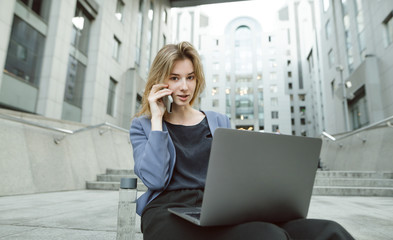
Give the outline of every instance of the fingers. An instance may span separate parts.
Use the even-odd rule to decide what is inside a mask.
[[[171,95],[173,91],[167,88],[169,86],[166,84],[155,84],[157,85],[153,85],[153,86],[148,97],[148,101],[150,106],[150,110],[153,117],[157,118],[158,117],[162,117],[165,112],[165,107],[162,98],[165,96]]]
[[[158,101],[163,97],[172,94],[172,90],[171,90],[167,88],[169,86],[166,84],[156,84],[155,86],[154,84],[149,95],[149,102],[154,102]]]

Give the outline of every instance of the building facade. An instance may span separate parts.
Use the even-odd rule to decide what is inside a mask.
[[[279,28],[273,32],[264,32],[259,23],[255,19],[248,17],[239,17],[228,23],[224,36],[203,36],[201,52],[204,61],[206,76],[208,80],[205,94],[201,101],[202,109],[211,109],[228,115],[234,128],[257,131],[278,132],[292,135],[290,105],[290,98],[286,87],[289,80],[296,76],[292,75],[288,62],[291,62],[290,44],[288,40],[288,28]]]
[[[230,118],[233,128],[244,129],[256,131],[277,132],[296,135],[306,135],[310,133],[309,126],[306,121],[306,104],[307,84],[300,81],[297,48],[297,41],[294,20],[295,16],[290,14],[286,6],[278,12],[279,24],[274,31],[265,32],[256,19],[249,17],[238,17],[228,22],[223,35],[213,34],[206,30],[209,26],[209,19],[197,8],[186,8],[172,10],[174,20],[183,19],[179,24],[173,24],[173,38],[178,41],[191,39],[192,43],[198,47],[203,61],[206,78],[206,88],[201,97],[199,107],[205,110],[212,110],[225,114]],[[190,20],[185,21],[184,13]],[[203,23],[199,25],[194,22]]]
[[[302,1],[292,1],[293,13],[298,15],[297,23],[304,23],[301,18],[308,14],[311,24],[307,31],[308,35],[302,33],[301,27],[296,28],[303,43],[308,42],[301,47],[301,51],[302,72],[310,72],[304,76],[316,87],[316,106],[313,119],[319,120],[311,123],[316,130],[313,135],[317,136],[323,131],[333,134],[355,130],[377,122],[393,115],[393,54],[393,1],[387,0],[374,1],[356,0],[326,0],[310,1],[304,0]],[[308,68],[313,63],[313,70]]]
[[[3,69],[0,74],[0,103],[1,107],[38,114],[51,118],[75,121],[90,124],[109,122],[128,129],[131,117],[135,114],[151,61],[157,51],[170,40],[170,1],[146,0],[62,0],[58,1],[42,0],[11,0],[0,2],[1,14],[0,18],[2,34],[0,38],[0,65]]]

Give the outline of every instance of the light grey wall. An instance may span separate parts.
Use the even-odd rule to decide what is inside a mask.
[[[332,141],[330,140],[324,139],[320,157],[323,164],[325,166],[330,170],[370,171],[393,171],[393,150],[392,146],[393,138],[393,128],[385,126],[365,131],[341,140]],[[340,136],[334,136],[338,138]]]
[[[99,130],[107,130],[104,128],[91,130],[73,135],[68,135],[58,144],[54,143],[54,138],[61,138],[64,134],[7,120],[0,118],[0,183],[0,196],[9,195],[57,191],[85,189],[86,181],[95,181],[97,174],[105,173],[106,168],[123,169],[133,169],[132,147],[128,139],[128,133],[112,129],[107,131],[101,135]],[[12,114],[27,120],[55,127],[72,130],[83,128],[85,125],[65,121],[55,120],[37,116],[4,110],[0,110],[4,114]]]
[[[6,54],[8,50],[8,45],[11,31],[12,23],[12,18],[15,2],[17,0],[11,0],[7,1],[1,1],[0,4],[0,33],[1,31],[0,38],[0,68],[4,70],[5,59],[6,61]],[[0,86],[1,88],[3,71],[0,71]]]

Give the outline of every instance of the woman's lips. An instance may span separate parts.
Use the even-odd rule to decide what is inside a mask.
[[[178,95],[178,98],[182,101],[186,101],[187,100],[189,95]]]

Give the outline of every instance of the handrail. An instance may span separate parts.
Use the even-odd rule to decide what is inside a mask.
[[[336,141],[341,140],[348,137],[364,131],[375,127],[382,124],[387,123],[385,124],[389,127],[393,127],[392,123],[389,121],[393,120],[393,116],[391,116],[387,118],[372,124],[356,130],[349,132],[346,133],[342,136],[338,137],[334,137],[330,134],[326,133],[328,132],[323,131],[321,134],[326,137],[333,141]],[[337,134],[335,135],[339,135],[341,134]]]
[[[30,121],[17,117],[12,116],[0,113],[0,118],[1,118],[12,121],[17,122],[24,124],[49,130],[71,135],[75,134],[89,130],[99,128],[105,126],[109,127],[110,128],[116,129],[120,131],[128,133],[128,130],[125,129],[117,126],[113,124],[106,122],[100,124],[84,127],[73,131],[71,130],[54,127]],[[55,141],[56,144],[60,142],[64,137],[62,138],[56,138]],[[104,132],[100,132],[101,136]]]

